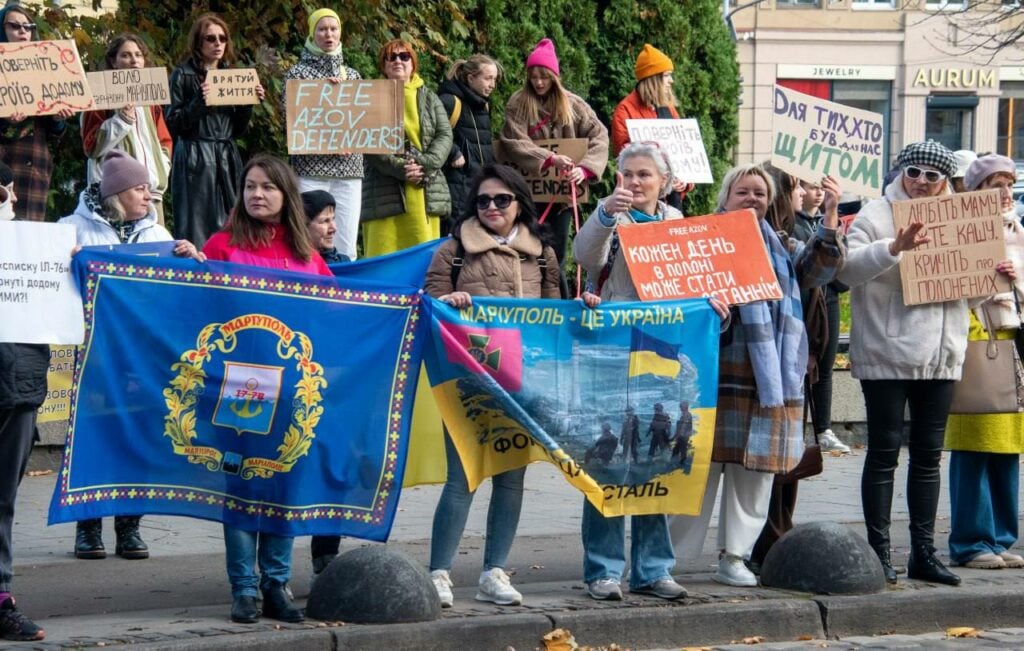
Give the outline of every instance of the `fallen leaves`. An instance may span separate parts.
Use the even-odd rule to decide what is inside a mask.
[[[48,470],[41,470],[29,471],[26,473],[28,477],[32,477],[45,476],[53,474],[53,470],[46,469]]]
[[[951,627],[946,629],[946,636],[952,638],[977,638],[980,632],[979,630],[971,627]]]
[[[741,639],[738,643],[747,645],[751,645],[760,644],[766,642],[766,638],[763,636],[756,635],[754,636],[748,636]],[[736,643],[735,641],[732,643]]]
[[[535,564],[530,566],[531,571],[532,570],[539,570],[546,569],[544,565]]]
[[[575,640],[571,632],[567,629],[558,628],[551,631],[543,636],[542,640],[544,644],[544,651],[625,651],[625,648],[613,643],[607,646],[594,647],[588,646],[580,646]]]

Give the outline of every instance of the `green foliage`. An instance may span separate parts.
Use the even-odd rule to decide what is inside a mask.
[[[606,123],[617,104],[634,86],[633,68],[636,55],[648,41],[663,51],[675,62],[675,85],[681,116],[697,118],[717,179],[731,163],[731,151],[737,140],[738,71],[734,45],[721,17],[719,0],[546,0],[541,4],[513,0],[345,0],[331,6],[343,17],[343,40],[347,62],[368,78],[380,77],[375,58],[383,42],[399,36],[413,43],[419,55],[420,74],[435,88],[454,59],[485,51],[503,64],[506,73],[494,94],[494,129],[501,129],[505,100],[525,83],[524,58],[545,35],[555,42],[565,86],[587,100]],[[258,69],[269,99],[256,109],[250,133],[241,145],[247,153],[262,151],[284,154],[283,116],[278,115],[279,98],[284,89],[281,74],[296,60],[306,38],[308,15],[322,5],[312,0],[232,0],[121,0],[117,13],[99,18],[76,17],[52,5],[44,11],[43,37],[75,38],[87,69],[99,69],[108,40],[124,30],[140,34],[148,43],[154,64],[175,67],[185,56],[188,31],[197,16],[207,10],[217,12],[229,25],[239,65]],[[77,120],[58,147],[52,215],[66,214],[73,208],[85,174]],[[702,186],[688,200],[687,213],[700,214],[712,210],[715,186]],[[612,187],[607,179],[592,194],[600,197]]]

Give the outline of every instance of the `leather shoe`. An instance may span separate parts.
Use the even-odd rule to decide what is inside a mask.
[[[281,584],[274,583],[262,590],[263,598],[263,613],[265,617],[291,623],[304,622],[304,611],[300,608],[296,607],[291,598]]]
[[[961,584],[961,578],[949,571],[935,555],[935,549],[930,546],[913,546],[908,564],[908,578],[955,586]]]
[[[75,556],[80,559],[103,559],[107,557],[102,539],[102,520],[97,518],[79,521],[76,523]]]
[[[238,623],[255,623],[259,620],[261,613],[256,597],[249,595],[234,596],[231,611],[231,620]]]
[[[145,559],[149,557],[148,547],[141,538],[139,531],[140,516],[120,516],[115,518],[116,545],[115,553],[125,559]]]
[[[881,550],[876,549],[875,551],[880,561],[883,571],[885,579],[888,584],[897,584],[897,572],[892,566],[890,553],[889,549]]]

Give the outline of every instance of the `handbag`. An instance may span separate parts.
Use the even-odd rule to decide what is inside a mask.
[[[815,476],[823,472],[823,458],[817,432],[814,433],[815,443],[806,445],[801,459],[795,467],[786,473],[776,474],[774,480],[775,484],[791,484],[803,479]],[[811,398],[809,380],[805,385],[804,417],[801,425],[806,424]]]
[[[989,316],[987,307],[983,305],[981,310],[988,339],[968,342],[961,380],[954,385],[953,396],[950,413],[965,414],[1017,413],[1022,411],[1022,388],[1018,368],[1020,363],[1016,339],[997,340]]]

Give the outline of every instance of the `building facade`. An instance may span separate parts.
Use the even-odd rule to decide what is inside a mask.
[[[740,136],[736,159],[739,163],[770,159],[772,143],[773,85],[778,84],[821,98],[879,113],[885,130],[883,160],[890,161],[905,144],[931,138],[956,149],[1001,153],[1024,162],[1024,49],[1016,45],[993,50],[991,36],[1020,24],[1024,9],[1016,2],[940,2],[933,0],[767,0],[757,3],[730,1],[731,20],[735,29],[744,97],[739,110]]]

